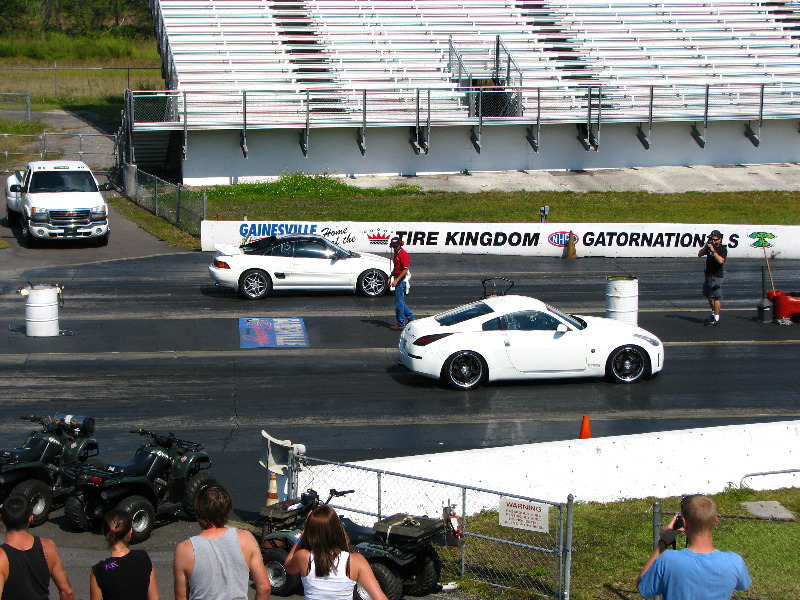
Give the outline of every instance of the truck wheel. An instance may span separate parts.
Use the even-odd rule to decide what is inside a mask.
[[[108,245],[109,241],[109,234],[107,233],[103,235],[96,238],[98,247],[104,247]]]
[[[89,531],[95,529],[99,526],[103,516],[103,508],[98,498],[92,497],[69,496],[65,502],[65,514],[72,525],[77,531]]]
[[[155,517],[155,512],[152,504],[145,498],[141,496],[135,495],[122,500],[117,506],[118,509],[126,511],[131,515],[133,532],[131,536],[131,543],[134,544],[147,540],[150,536],[154,527]]]
[[[25,242],[26,248],[36,248],[39,244],[39,240],[31,232],[29,223],[27,219],[23,216],[21,219],[22,225],[22,232]]]
[[[431,591],[439,581],[440,578],[442,565],[441,560],[434,549],[430,548],[427,554],[422,560],[421,566],[414,583],[404,588],[405,593],[412,595],[423,595]]]
[[[6,206],[6,224],[9,229],[16,225],[19,219],[19,214],[11,209],[7,204]]]
[[[282,597],[291,596],[296,589],[300,586],[301,579],[299,574],[290,574],[286,572],[285,563],[288,553],[284,548],[268,548],[261,551],[264,564],[268,573],[273,595],[282,596]]]
[[[210,473],[204,472],[200,472],[190,477],[187,485],[182,503],[182,507],[187,516],[194,520],[196,516],[195,499],[200,491],[207,487],[218,483],[214,477]]]
[[[24,481],[19,484],[12,489],[11,494],[17,494],[25,496],[31,504],[33,517],[32,526],[37,526],[46,522],[53,502],[53,496],[52,487],[39,480],[32,479]]]
[[[382,562],[369,562],[370,565],[381,589],[389,600],[399,600],[402,596],[402,581],[398,572],[394,567]],[[367,592],[360,584],[356,584],[354,591],[354,600],[371,600],[371,596]]]

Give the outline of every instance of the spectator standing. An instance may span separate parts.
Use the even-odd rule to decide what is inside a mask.
[[[270,582],[257,542],[251,533],[227,526],[227,521],[232,508],[232,498],[223,486],[216,484],[202,489],[196,496],[197,520],[202,529],[200,534],[180,543],[176,548],[173,566],[175,600],[247,600],[249,580],[253,580],[256,590],[255,600],[268,600],[271,592]]]
[[[31,535],[28,530],[33,519],[31,502],[23,495],[11,495],[4,501],[0,515],[6,528],[6,542],[0,546],[0,597],[4,600],[49,600],[49,583],[51,578],[58,589],[61,600],[74,600],[73,591],[54,540]]]
[[[90,600],[159,600],[159,596],[154,569],[149,556],[145,550],[130,550],[130,540],[133,532],[131,515],[127,512],[119,509],[114,509],[106,513],[103,522],[103,531],[111,556],[93,566],[90,575]]]
[[[333,508],[328,505],[322,505],[309,514],[300,538],[290,551],[285,562],[286,573],[301,575],[305,600],[349,600],[353,598],[353,590],[357,582],[361,584],[373,600],[387,600],[377,581],[367,560],[359,554],[350,553],[349,539],[341,521]]]
[[[659,594],[663,594],[663,600],[729,600],[734,590],[745,590],[750,586],[751,580],[743,559],[736,553],[719,551],[714,547],[712,532],[718,521],[716,502],[706,496],[692,495],[681,499],[681,511],[662,532],[656,548],[646,562],[637,579],[638,591],[646,598],[651,598]],[[687,548],[677,551],[667,549],[681,530],[686,532]],[[677,522],[680,516],[684,520],[683,527]]]
[[[720,319],[721,303],[723,298],[722,287],[724,275],[723,265],[727,258],[727,246],[722,243],[722,233],[715,229],[709,234],[709,240],[698,253],[699,257],[706,257],[704,276],[703,294],[707,299],[712,313],[704,323],[707,326],[720,326]]]
[[[409,274],[410,259],[408,253],[403,247],[403,241],[398,237],[393,237],[390,241],[390,246],[393,251],[393,268],[390,280],[390,287],[393,287],[395,291],[395,297],[396,325],[390,326],[390,329],[396,331],[402,331],[405,326],[408,322],[412,321],[416,318],[406,304],[405,297],[408,292],[410,279]]]

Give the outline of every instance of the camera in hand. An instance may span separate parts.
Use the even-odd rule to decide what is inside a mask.
[[[683,515],[678,515],[675,521],[673,528],[674,530],[678,530],[684,528],[684,520],[682,516]]]

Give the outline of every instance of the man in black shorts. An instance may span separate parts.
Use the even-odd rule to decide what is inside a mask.
[[[698,257],[706,256],[706,261],[704,273],[705,277],[703,288],[703,294],[707,299],[712,312],[708,319],[703,324],[707,326],[720,326],[720,318],[721,302],[723,297],[722,288],[724,275],[723,266],[727,257],[727,246],[722,243],[722,233],[715,229],[709,234],[709,240],[698,253]]]

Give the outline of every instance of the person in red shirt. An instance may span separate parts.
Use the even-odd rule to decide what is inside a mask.
[[[408,322],[415,320],[415,317],[405,302],[405,296],[408,292],[409,274],[409,269],[410,261],[408,253],[403,248],[403,241],[398,237],[393,237],[390,241],[390,246],[393,250],[393,270],[390,279],[390,287],[394,287],[395,293],[395,307],[397,324],[390,326],[390,330],[401,331]]]

